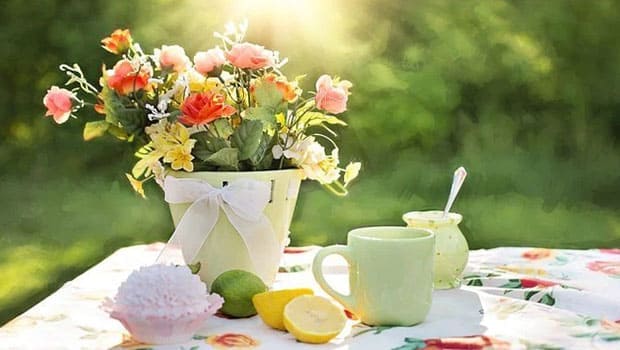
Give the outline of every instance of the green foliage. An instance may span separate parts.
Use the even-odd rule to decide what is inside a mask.
[[[276,120],[275,119],[275,114],[271,108],[263,107],[251,107],[246,110],[245,118],[248,120],[257,120],[262,122],[266,125],[271,126],[275,125]]]
[[[111,124],[104,120],[99,120],[101,121],[87,122],[84,127],[83,135],[84,141],[89,141],[95,138],[103,136],[107,131]]]
[[[244,120],[232,135],[231,141],[233,146],[239,149],[239,160],[246,160],[255,155],[257,152],[262,139],[263,127],[263,123],[255,120]]]
[[[258,105],[267,108],[275,109],[278,105],[279,106],[282,100],[282,95],[277,88],[275,84],[267,83],[263,83],[257,86],[256,86],[254,94]]]
[[[231,148],[223,148],[214,153],[204,160],[205,162],[211,165],[216,166],[220,168],[220,170],[239,170],[239,149],[235,148]]]
[[[318,112],[305,112],[300,119],[300,124],[304,124],[308,126],[318,126],[326,124],[346,126],[347,124],[342,120],[334,116],[330,115],[326,115],[322,113]]]
[[[252,170],[262,170],[271,169],[272,167],[273,158],[272,149],[275,144],[275,137],[271,136],[267,133],[263,133],[262,136],[261,141],[256,151],[249,159],[250,164]]]
[[[214,128],[215,134],[219,136],[219,137],[223,139],[227,139],[232,135],[234,130],[233,129],[231,125],[229,120],[225,118],[221,118],[216,120],[209,126],[213,128]]]
[[[196,142],[192,150],[192,154],[196,157],[204,161],[206,161],[212,155],[220,150],[226,148],[230,148],[230,143],[225,139],[211,135],[208,131],[202,131],[204,132],[199,132],[192,135],[192,138],[196,140]]]
[[[267,83],[263,82],[262,84],[258,84],[255,88],[254,94],[258,107],[253,107],[248,109],[245,117],[250,120],[260,120],[268,127],[272,127],[276,124],[275,115],[279,113],[286,113],[287,105],[282,99],[282,95],[278,89],[277,89],[275,84]]]
[[[104,110],[106,115],[105,120],[107,122],[122,129],[124,133],[133,136],[140,136],[144,134],[145,118],[143,111],[136,108],[126,108],[117,93],[108,87],[104,87],[101,92],[100,96],[104,104]]]

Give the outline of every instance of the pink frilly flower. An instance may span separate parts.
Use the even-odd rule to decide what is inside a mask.
[[[171,69],[177,72],[180,72],[185,70],[189,64],[189,58],[186,56],[185,51],[181,46],[177,45],[163,45],[161,49],[155,51],[157,57],[158,56],[161,67]]]
[[[204,321],[210,316],[217,312],[224,302],[223,298],[217,294],[208,294],[206,286],[197,275],[193,275],[187,266],[178,266],[158,264],[141,268],[131,273],[126,281],[122,283],[113,299],[107,298],[101,307],[113,318],[121,322],[135,340],[152,344],[167,344],[180,343],[190,340],[196,331],[203,326]]]
[[[343,80],[335,83],[329,75],[323,75],[316,81],[316,92],[315,101],[317,108],[333,114],[338,114],[346,111],[349,92],[348,89],[352,87],[352,85],[348,80]]]
[[[43,100],[44,105],[47,109],[46,116],[51,116],[57,124],[61,124],[67,121],[70,116],[72,111],[74,95],[71,91],[53,86],[48,91]]]
[[[215,47],[217,48],[210,49],[205,52],[198,52],[194,57],[195,70],[204,75],[206,75],[217,68],[218,68],[224,64],[226,60],[224,53],[219,47]]]
[[[258,69],[268,67],[274,65],[274,55],[272,51],[266,49],[262,46],[245,42],[247,43],[240,43],[234,44],[226,55],[231,64],[239,68],[246,69]]]

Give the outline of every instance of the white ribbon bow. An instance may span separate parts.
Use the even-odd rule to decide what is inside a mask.
[[[157,259],[159,261],[166,250],[175,247],[180,247],[186,263],[192,263],[209,236],[218,220],[221,208],[246,245],[251,260],[259,276],[269,275],[279,262],[281,245],[276,239],[272,225],[263,212],[269,202],[271,194],[271,183],[247,179],[239,179],[220,189],[213,187],[203,180],[167,176],[164,181],[165,202],[176,204],[185,203],[192,203],[183,216],[177,226],[175,231]]]

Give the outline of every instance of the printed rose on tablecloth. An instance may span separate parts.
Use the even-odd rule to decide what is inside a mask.
[[[548,281],[534,278],[524,278],[520,280],[522,289],[523,288],[545,288],[555,286],[559,284],[552,281]]]
[[[620,261],[592,261],[587,264],[587,268],[593,271],[601,272],[608,275],[608,276],[616,278],[620,278]]]
[[[253,338],[245,334],[229,333],[217,335],[207,337],[206,342],[207,344],[211,345],[217,349],[227,350],[234,349],[239,350],[246,349],[250,350],[260,345],[258,341]]]
[[[497,338],[484,335],[471,335],[471,336],[440,338],[420,339],[408,337],[404,339],[405,344],[401,346],[391,349],[394,350],[446,350],[450,349],[463,350],[508,350],[512,348],[511,343]]]
[[[549,258],[554,256],[554,251],[550,249],[542,248],[533,248],[535,249],[528,250],[524,252],[521,254],[522,258],[526,259],[527,260],[541,260]]]

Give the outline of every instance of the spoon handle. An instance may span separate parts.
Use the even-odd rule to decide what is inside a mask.
[[[454,173],[453,180],[448,200],[445,207],[443,214],[444,218],[448,214],[454,202],[467,175],[467,172],[464,167],[460,166]]]

